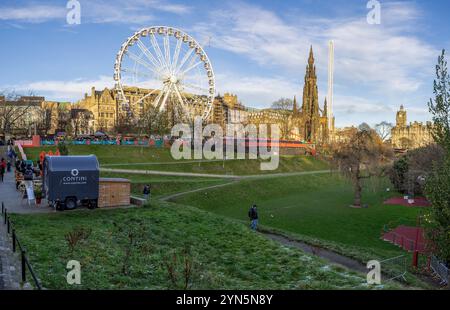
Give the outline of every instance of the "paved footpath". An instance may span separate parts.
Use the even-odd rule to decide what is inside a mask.
[[[17,252],[15,255],[12,251],[11,237],[7,233],[7,228],[2,217],[0,217],[0,286],[0,290],[14,290],[23,288],[21,284],[20,265]],[[5,174],[4,182],[0,184],[0,201],[4,201],[6,206],[8,203],[17,202],[18,194],[15,190],[14,177],[12,172]],[[5,157],[6,147],[0,147],[0,157]],[[27,283],[25,287],[30,287]]]
[[[32,213],[43,213],[56,212],[51,208],[47,207],[47,204],[45,200],[43,200],[41,206],[36,206],[33,201],[29,206],[27,200],[28,199],[22,199],[21,194],[16,190],[15,185],[15,177],[14,168],[12,168],[11,172],[7,172],[4,177],[4,181],[2,184],[0,181],[0,203],[3,202],[9,213],[27,214]],[[0,147],[0,158],[2,157],[6,158],[6,147]]]
[[[19,256],[18,253],[13,253],[11,246],[11,239],[6,230],[6,225],[4,225],[2,220],[0,224],[0,290],[15,290],[27,288],[31,288],[29,284],[27,284],[23,287],[21,284],[21,277]]]

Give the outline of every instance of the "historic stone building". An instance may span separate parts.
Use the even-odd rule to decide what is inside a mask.
[[[115,91],[111,90],[107,88],[101,91],[96,90],[95,87],[92,87],[90,96],[86,93],[83,99],[77,102],[75,108],[79,110],[86,110],[92,113],[92,122],[91,122],[93,131],[108,131],[112,130],[115,126],[118,118],[118,103],[117,103]]]
[[[129,105],[127,111],[120,106],[116,91],[106,88],[100,92],[93,87],[90,95],[86,94],[83,100],[78,101],[75,107],[78,109],[83,109],[89,111],[92,115],[92,120],[90,123],[95,131],[111,132],[121,120],[136,121],[145,113],[149,113],[146,109],[158,94],[158,91],[147,97],[142,102],[138,100],[151,92],[151,90],[134,87],[128,87],[124,89],[124,93]],[[222,96],[217,96],[214,101],[211,114],[208,122],[213,122],[224,126],[229,123],[243,123],[246,119],[246,109],[238,100],[236,95],[226,93]],[[194,115],[201,115],[202,111],[202,107],[195,105],[192,109]],[[168,119],[173,115],[172,111],[169,106],[168,115]],[[184,94],[189,101],[190,94]],[[175,121],[173,118],[170,123]]]
[[[392,128],[391,133],[391,139],[393,148],[400,149],[413,149],[425,146],[433,142],[433,138],[431,132],[432,127],[432,123],[428,122],[424,124],[420,122],[413,122],[408,125],[407,122],[407,112],[402,105],[397,113],[396,118],[396,126]]]
[[[226,93],[223,96],[219,95],[215,98],[212,113],[209,121],[215,124],[218,124],[222,126],[225,131],[227,124],[245,124],[247,120],[247,115],[248,113],[246,107],[242,103],[238,101],[237,95]]]
[[[328,127],[328,119],[327,102],[325,101],[323,109],[320,108],[318,96],[317,78],[314,55],[311,47],[305,74],[303,92],[302,106],[299,108],[295,96],[292,110],[283,110],[267,109],[249,113],[248,116],[248,122],[257,124],[264,123],[268,124],[275,123],[280,126],[281,135],[283,139],[291,139],[322,144],[328,142],[330,129]],[[334,128],[334,118],[332,123]]]

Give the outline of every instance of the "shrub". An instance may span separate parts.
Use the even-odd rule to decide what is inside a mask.
[[[69,150],[65,142],[61,142],[58,144],[58,148],[61,155],[65,156],[69,155]]]
[[[68,249],[69,247],[69,252],[72,254],[78,244],[82,241],[88,239],[91,233],[91,229],[79,228],[75,228],[74,230],[70,232],[65,235],[65,240],[67,241]]]
[[[396,190],[402,193],[406,192],[406,180],[405,182],[407,171],[408,173],[408,162],[407,157],[404,156],[395,161],[391,170],[390,171],[389,175],[390,179]]]

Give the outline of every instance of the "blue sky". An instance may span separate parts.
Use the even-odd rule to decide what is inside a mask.
[[[337,127],[365,122],[372,124],[385,120],[394,122],[396,109],[402,104],[409,110],[409,120],[427,121],[429,117],[426,103],[432,95],[432,85],[436,60],[442,48],[450,50],[450,1],[397,1],[381,0],[381,25],[367,24],[367,0],[293,0],[285,1],[203,0],[187,1],[165,0],[81,0],[81,25],[66,24],[66,0],[15,1],[1,0],[0,5],[0,90],[32,91],[51,100],[79,100],[93,85],[98,88],[111,87],[115,55],[126,38],[142,27],[160,25],[179,27],[193,36],[203,45],[214,67],[218,93],[235,92],[245,105],[259,108],[267,107],[279,97],[301,96],[309,46],[313,45],[317,65],[320,101],[322,105],[327,89],[327,48],[329,39],[335,40],[335,97],[334,108]]]

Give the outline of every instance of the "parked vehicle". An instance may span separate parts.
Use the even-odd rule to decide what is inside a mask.
[[[91,209],[96,208],[98,204],[99,190],[99,164],[96,156],[92,155],[86,156],[47,156],[45,158],[43,168],[43,195],[48,201],[50,206],[54,207],[58,210],[62,211],[66,209],[71,210],[75,209],[81,204],[86,206]]]

